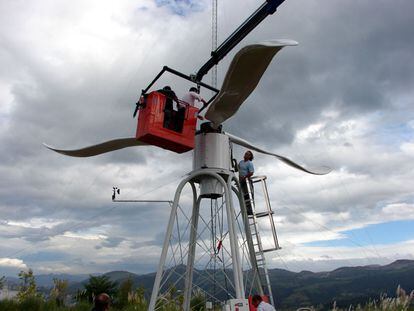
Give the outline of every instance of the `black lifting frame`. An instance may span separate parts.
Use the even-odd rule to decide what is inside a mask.
[[[150,84],[148,85],[146,89],[142,90],[142,94],[146,94],[147,92],[154,84],[164,73],[164,72],[168,72],[178,76],[189,81],[194,83],[195,82],[193,77],[184,74],[167,66],[164,66],[163,68]],[[216,95],[219,91],[219,90],[211,86],[200,81],[201,82],[196,82],[197,84],[198,85],[206,88],[216,93]],[[212,99],[216,96],[212,96],[214,97],[210,99],[208,103],[213,100]]]
[[[167,66],[164,66],[162,69],[149,85],[144,89],[142,90],[141,95],[141,96],[145,96],[145,95],[148,91],[162,75],[166,72],[168,72],[194,83],[195,82],[192,76],[189,76],[182,73]],[[219,90],[211,86],[200,81],[197,84],[198,87],[202,86],[214,92],[216,93],[208,100],[208,101],[204,106],[203,108],[206,107],[212,102],[219,92]],[[136,103],[136,107],[135,110],[133,114],[133,119],[136,116],[140,106],[141,105],[139,101]]]

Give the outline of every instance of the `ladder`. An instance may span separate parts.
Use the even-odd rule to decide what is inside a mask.
[[[251,235],[254,255],[257,266],[258,275],[263,293],[269,296],[271,304],[274,305],[274,301],[271,286],[268,270],[266,264],[265,253],[280,249],[276,232],[276,229],[273,217],[274,212],[272,211],[268,194],[266,182],[266,176],[256,176],[251,178],[251,183],[246,181],[247,188],[247,192],[244,197],[246,207],[251,206],[251,215],[248,214],[247,221]],[[272,236],[272,245],[265,249],[260,236],[258,220],[266,217],[270,224]],[[256,183],[261,183],[264,199],[264,208],[261,208],[257,213],[254,198],[254,190],[252,185]]]

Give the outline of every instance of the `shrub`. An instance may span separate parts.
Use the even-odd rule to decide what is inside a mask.
[[[28,297],[23,299],[20,303],[19,310],[24,311],[40,311],[42,308],[43,301],[40,297],[34,296],[30,296]]]
[[[19,309],[19,305],[17,301],[9,299],[5,299],[0,301],[0,310],[5,311],[18,311]]]

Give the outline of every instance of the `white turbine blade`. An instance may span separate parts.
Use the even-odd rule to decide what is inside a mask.
[[[266,151],[255,146],[249,142],[243,139],[228,133],[226,133],[232,143],[236,144],[255,151],[261,153],[273,156],[275,157],[286,164],[299,170],[306,172],[310,174],[319,175],[323,175],[327,174],[332,170],[328,167],[324,166],[319,168],[306,168],[302,166],[283,156],[281,156],[277,154]]]
[[[105,153],[124,148],[133,146],[148,145],[145,143],[140,141],[133,137],[131,138],[124,138],[116,139],[104,142],[103,143],[79,149],[73,150],[64,150],[55,148],[43,143],[43,145],[49,149],[54,151],[68,156],[77,157],[89,157]]]
[[[287,46],[293,46],[299,44],[295,41],[291,40],[272,40],[246,46],[241,49],[234,57],[227,72],[221,89],[219,93],[207,110],[205,117],[216,125],[220,124],[234,115],[238,110],[241,105],[254,90],[271,61],[278,51]]]

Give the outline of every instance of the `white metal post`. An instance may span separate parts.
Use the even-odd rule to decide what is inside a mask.
[[[201,198],[200,196],[198,199],[194,198],[194,202],[193,207],[191,223],[189,246],[187,261],[186,274],[184,290],[184,302],[183,309],[186,311],[190,311],[190,305],[192,290],[193,273],[197,236],[198,223]]]
[[[186,183],[193,178],[193,174],[181,181],[177,188],[172,206],[169,220],[161,254],[159,263],[158,268],[154,282],[153,289],[148,310],[152,311],[155,310],[156,300],[159,292],[159,288],[161,281],[162,275],[164,270],[164,266],[171,236],[174,225],[174,221],[177,213],[178,204],[182,190]],[[195,186],[191,183],[193,190],[193,195],[195,191]]]
[[[241,264],[237,235],[236,230],[236,222],[234,209],[233,205],[232,194],[231,196],[232,190],[232,181],[234,174],[228,177],[227,186],[225,188],[227,192],[227,197],[228,201],[226,200],[227,217],[228,221],[230,238],[230,242],[234,244],[234,251],[232,248],[233,264],[234,274],[237,275],[237,279],[238,283],[236,283],[236,279],[235,277],[236,291],[236,298],[245,298],[244,292],[243,275]]]

